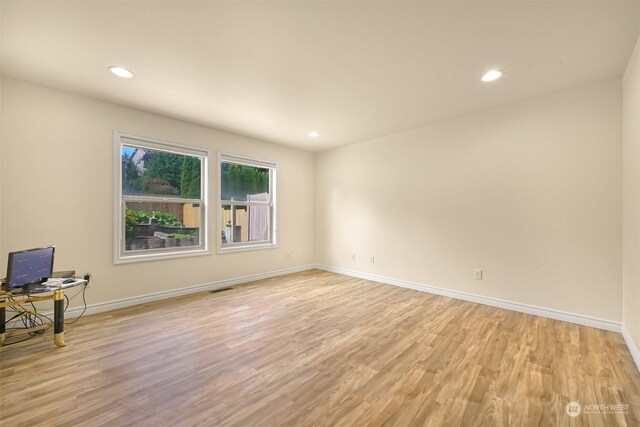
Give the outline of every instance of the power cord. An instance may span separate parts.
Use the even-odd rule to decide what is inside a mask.
[[[75,319],[74,320],[69,322],[65,322],[65,324],[73,324],[77,322],[85,313],[87,309],[87,305],[85,296],[87,285],[88,287],[88,281],[84,286],[82,290],[82,297],[84,306],[83,310],[79,316]],[[76,293],[70,300],[65,294],[65,298],[67,299],[67,305],[64,310],[66,313],[66,310],[71,300],[72,300],[80,293]]]
[[[28,309],[23,306],[14,306],[9,309],[15,314],[4,323],[9,326],[10,322],[14,322],[14,326],[10,326],[5,330],[19,330],[32,328],[42,326],[44,326],[46,320],[51,323],[51,319],[47,316],[38,314],[35,306],[31,301],[30,305],[32,309]],[[27,340],[41,334],[45,333],[45,329],[28,332],[28,336],[23,339],[3,344],[6,346],[16,344]],[[15,300],[10,296],[8,297],[5,295],[11,302]],[[20,323],[23,327],[19,327]]]

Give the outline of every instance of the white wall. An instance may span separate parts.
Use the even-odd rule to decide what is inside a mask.
[[[316,160],[316,257],[321,264],[590,316],[617,321],[621,320],[621,187],[622,98],[620,78],[565,91],[321,153]],[[483,281],[473,281],[473,268],[484,269]],[[375,264],[369,263],[368,256],[375,255]],[[351,261],[351,253],[356,253],[356,261]]]
[[[622,107],[621,81],[617,79],[530,100],[325,152],[315,158],[312,154],[8,78],[2,78],[1,180],[1,260],[8,251],[52,243],[57,245],[56,268],[93,272],[95,281],[88,295],[91,304],[317,262],[329,265],[617,321],[622,319],[622,176]],[[280,243],[279,249],[120,265],[112,265],[112,154],[114,129],[183,143],[279,161]],[[639,289],[625,287],[625,323],[638,325],[631,317],[640,310]],[[210,179],[211,203],[215,201],[216,176],[214,167]],[[628,71],[625,80],[625,110],[633,93],[629,90]],[[472,280],[472,269],[483,268],[484,281]],[[314,191],[316,207],[314,256]],[[376,257],[374,265],[367,262],[370,254]]]
[[[629,332],[636,345],[640,345],[640,37],[634,50],[623,78],[623,241],[623,323]]]
[[[2,190],[1,261],[9,251],[50,244],[56,244],[56,268],[91,272],[95,278],[87,295],[90,304],[103,302],[313,263],[313,206],[314,160],[312,154],[184,122],[137,110],[3,77],[2,110],[2,158],[0,178]],[[210,164],[210,203],[212,214],[216,198],[216,149],[279,162],[279,248],[275,249],[118,265],[112,264],[113,196],[113,130],[152,137],[212,149],[214,154]],[[215,254],[215,241],[211,240],[212,247]]]

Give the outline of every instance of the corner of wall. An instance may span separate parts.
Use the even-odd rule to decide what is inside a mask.
[[[320,263],[319,236],[320,238],[319,225],[319,211],[318,207],[320,206],[319,195],[318,186],[319,188],[318,170],[318,166],[319,158],[322,152],[314,152],[313,155],[313,167],[314,187],[313,185],[314,193],[314,206],[313,213],[314,211],[313,224],[313,262],[317,264]]]
[[[3,104],[2,100],[5,99],[3,95],[3,79],[0,75],[0,236],[4,236],[3,231],[3,209],[2,184],[3,180],[2,173],[5,169],[2,164],[3,160],[2,154],[3,148],[3,129],[5,128],[4,123],[3,108]],[[3,239],[0,237],[0,259],[4,259],[4,254],[2,244]]]
[[[636,364],[640,371],[640,229],[640,124],[637,119],[640,114],[640,36],[628,62],[623,78],[623,222],[622,226],[623,246],[623,275],[622,300],[623,304],[622,315],[622,334],[634,358]]]

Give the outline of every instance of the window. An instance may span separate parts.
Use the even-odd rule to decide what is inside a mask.
[[[218,228],[217,233],[218,243],[219,252],[276,247],[276,167],[275,163],[226,154],[219,154],[219,185]]]
[[[204,254],[208,253],[207,226],[207,164],[208,154],[207,150],[115,132],[115,210],[114,262],[119,263]]]

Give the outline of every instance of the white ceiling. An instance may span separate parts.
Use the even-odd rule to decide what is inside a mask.
[[[60,2],[2,1],[2,73],[4,74],[291,146],[316,151],[417,127],[426,123],[622,74],[638,34],[639,2],[395,2],[164,2],[110,1]],[[137,76],[129,81],[115,77],[106,68],[114,64],[131,69]],[[480,76],[490,68],[504,69],[504,78],[491,84],[481,83]],[[317,130],[321,136],[315,140],[306,136],[310,130]]]

